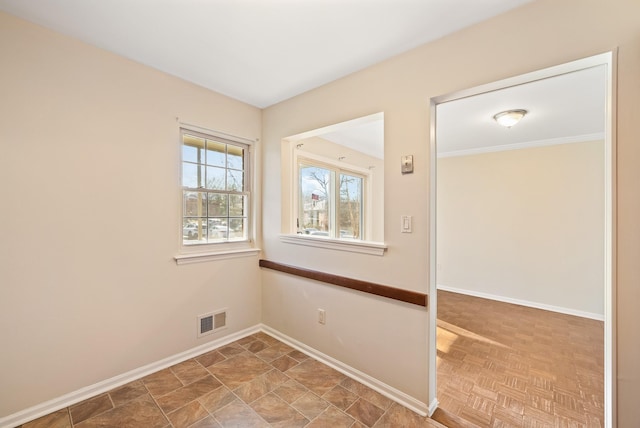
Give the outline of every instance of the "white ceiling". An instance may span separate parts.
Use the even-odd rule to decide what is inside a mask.
[[[508,146],[515,147],[598,140],[604,138],[605,126],[606,91],[607,73],[605,65],[601,65],[528,83],[444,103],[437,106],[437,124],[436,133],[438,155],[466,154],[504,149]],[[510,128],[499,126],[493,119],[494,114],[510,109],[524,109],[529,112],[520,122]]]
[[[532,0],[0,0],[1,10],[76,38],[255,106],[263,108],[362,69],[408,50],[526,3]]]
[[[408,50],[526,3],[532,0],[0,0],[0,10],[17,16],[258,107],[263,108],[357,71]],[[604,133],[604,103],[604,99],[603,70],[568,75],[442,104],[438,108],[438,153],[472,150],[480,144],[496,146]],[[531,111],[519,124],[510,129],[499,128],[491,118],[496,112],[512,108],[523,108]],[[371,125],[366,136],[364,127],[358,135],[330,135],[335,140],[352,140],[364,138],[381,157],[382,141],[371,144],[382,132]]]
[[[384,159],[384,121],[382,117],[380,119],[348,127],[321,135],[321,137],[332,142],[361,152],[367,155],[380,159]]]

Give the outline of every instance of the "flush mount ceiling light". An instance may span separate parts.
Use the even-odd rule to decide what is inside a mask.
[[[522,109],[514,109],[501,112],[494,115],[493,118],[496,122],[502,126],[509,128],[519,122],[529,111]]]

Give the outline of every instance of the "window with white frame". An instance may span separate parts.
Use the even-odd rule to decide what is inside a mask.
[[[351,170],[347,166],[319,161],[299,156],[297,164],[298,207],[296,224],[298,234],[327,237],[339,239],[366,239],[365,214],[365,192],[367,184],[367,173]]]
[[[249,203],[250,199],[249,161],[249,145],[235,141],[186,129],[181,129],[182,151],[182,241],[184,246],[190,246],[249,241]]]

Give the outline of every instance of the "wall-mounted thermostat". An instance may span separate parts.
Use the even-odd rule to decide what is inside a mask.
[[[406,156],[402,156],[401,161],[401,170],[402,174],[412,173],[413,171],[413,157],[412,155],[408,155]]]

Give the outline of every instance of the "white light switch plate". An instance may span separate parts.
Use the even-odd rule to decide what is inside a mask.
[[[401,232],[404,233],[411,233],[412,231],[412,216],[406,215],[402,215],[401,218]]]

